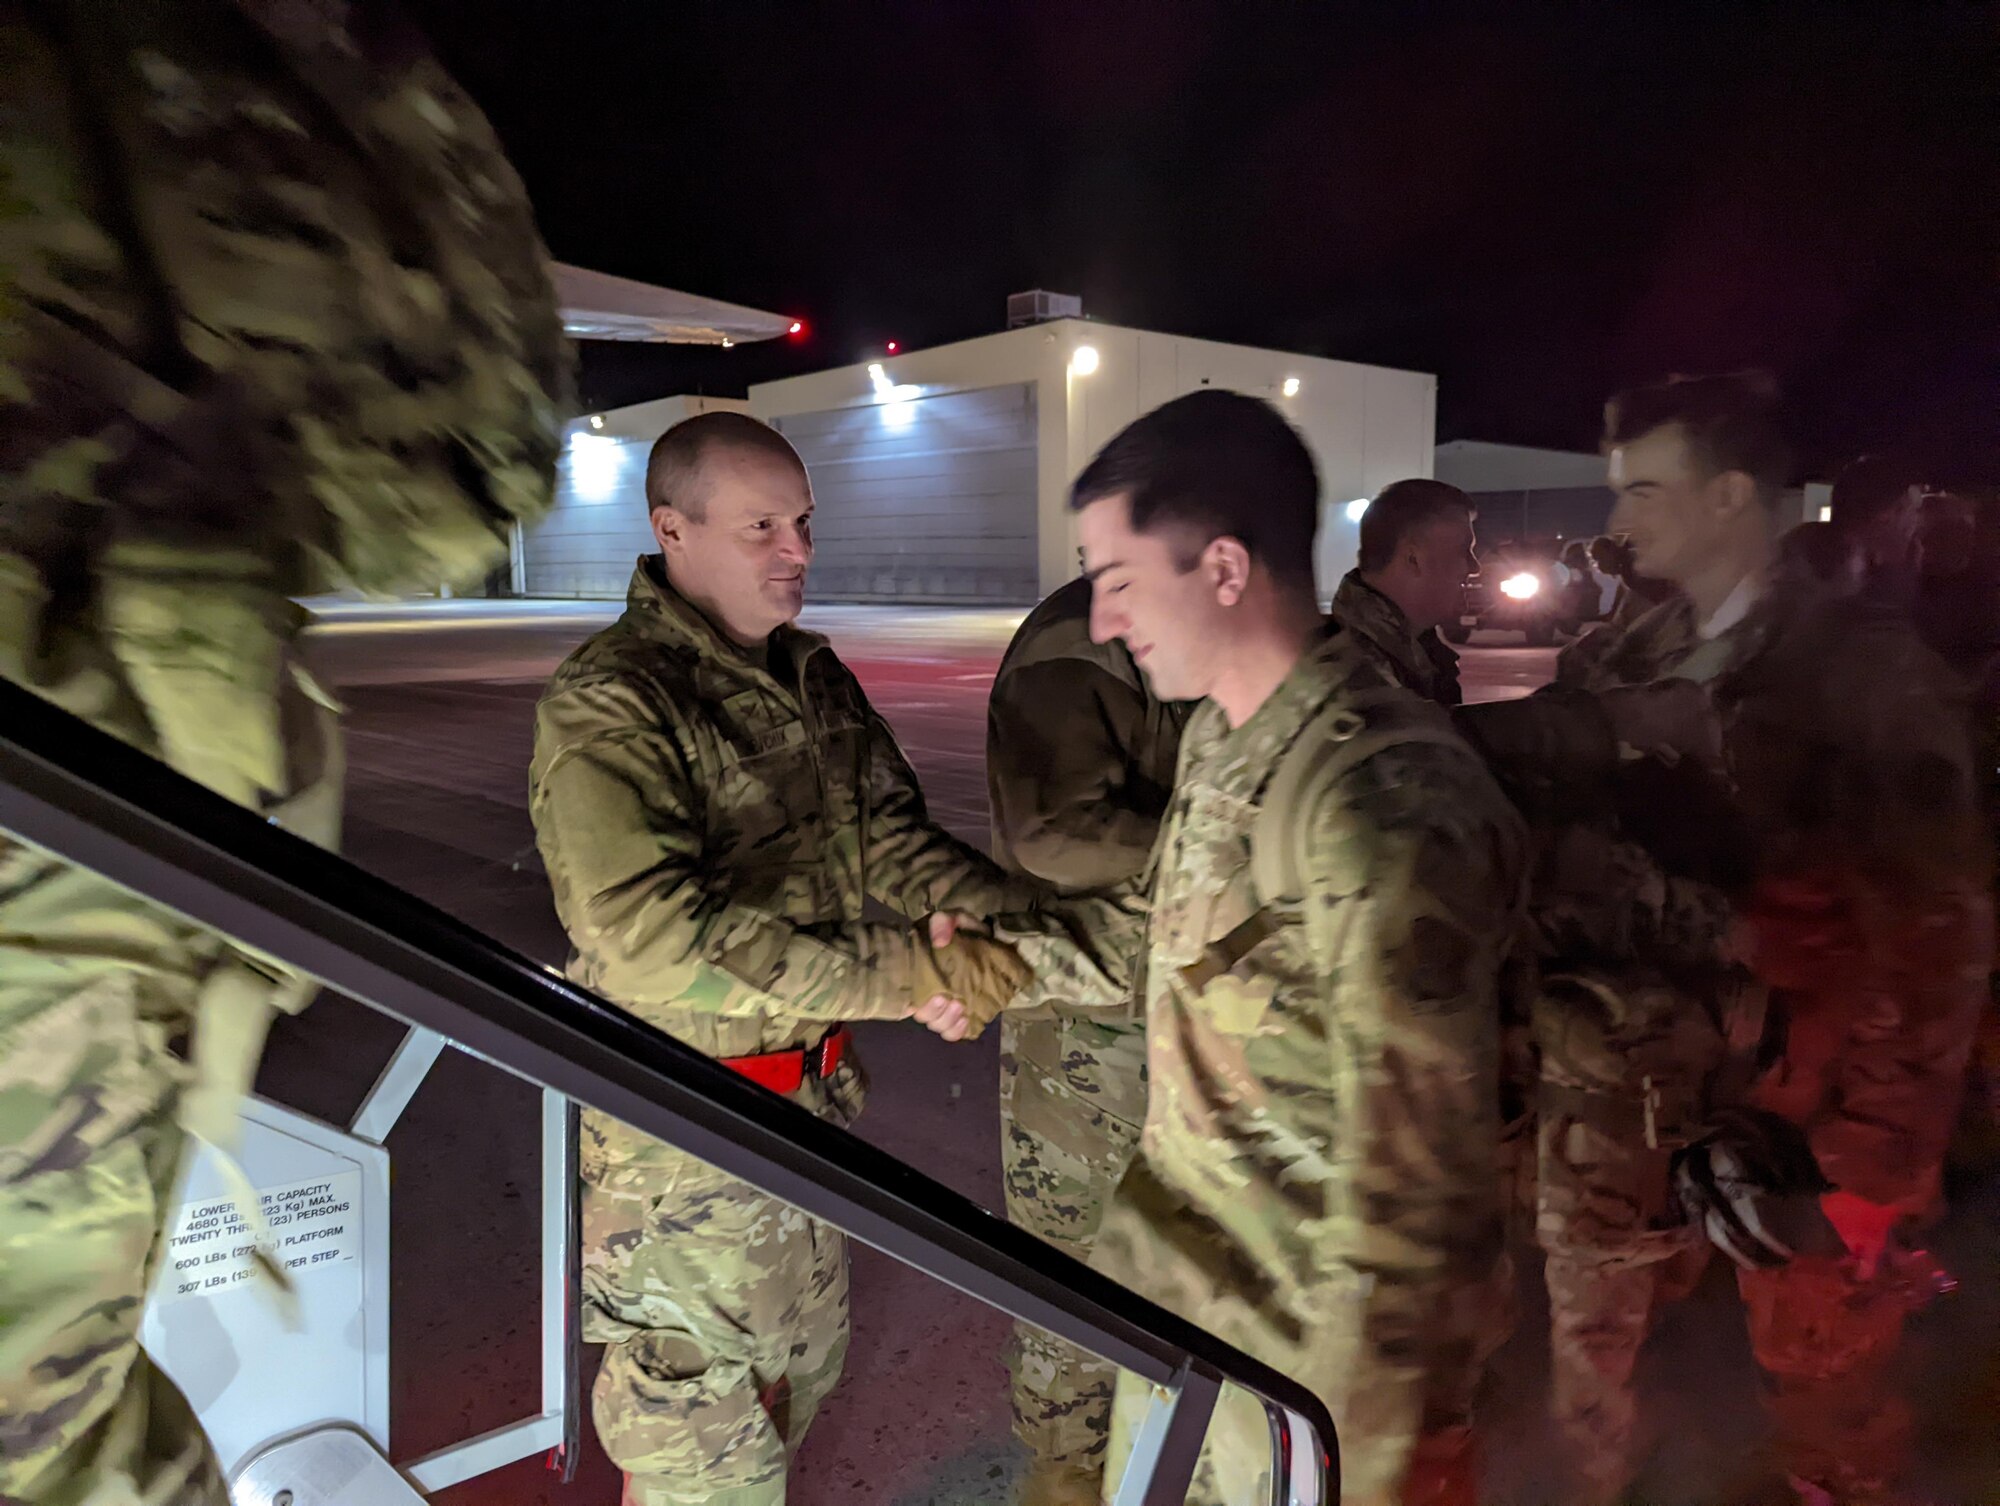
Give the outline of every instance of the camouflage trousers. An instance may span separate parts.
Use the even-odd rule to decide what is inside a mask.
[[[1551,1406],[1581,1490],[1574,1500],[1594,1506],[1619,1500],[1635,1469],[1636,1363],[1661,1307],[1691,1292],[1706,1265],[1709,1247],[1696,1228],[1655,1221],[1668,1200],[1668,1157],[1633,1138],[1614,1136],[1561,1112],[1550,1112],[1539,1125],[1537,1239],[1545,1253],[1545,1280],[1550,1308]]]
[[[1108,1203],[1137,1147],[1146,1107],[1144,1024],[1098,1022],[1081,1013],[1056,1010],[1040,1016],[1003,1015],[1001,1070],[1002,1162],[1008,1218],[1080,1261],[1087,1258]],[[1093,1499],[1103,1462],[1116,1369],[1028,1325],[1018,1325],[1009,1347],[1015,1432],[1030,1452],[1033,1485],[1049,1499]]]
[[[1536,1101],[1536,1238],[1546,1256],[1545,1279],[1550,1307],[1551,1408],[1574,1478],[1576,1506],[1604,1506],[1620,1499],[1637,1466],[1635,1366],[1661,1307],[1691,1292],[1706,1266],[1710,1246],[1671,1208],[1669,1160],[1699,1111],[1704,1084],[1722,1058],[1722,1035],[1691,997],[1656,984],[1623,979],[1615,990],[1557,983],[1535,1001],[1534,1020],[1541,1075]]]
[[[582,1190],[584,1338],[608,1345],[593,1392],[593,1412],[600,1443],[627,1477],[626,1506],[776,1506],[784,1501],[788,1464],[842,1369],[848,1341],[848,1266],[844,1236],[787,1205],[676,1150],[648,1141],[634,1157],[607,1160],[601,1152],[640,1139],[613,1121],[585,1114]]]
[[[1892,1374],[1907,1317],[1915,1305],[1908,1284],[1887,1264],[1874,1276],[1862,1276],[1851,1260],[1800,1255],[1780,1268],[1737,1272],[1752,1348],[1764,1380],[1763,1396],[1788,1474],[1820,1487],[1842,1504],[1883,1500],[1908,1462],[1913,1435],[1912,1417]]]
[[[1749,1334],[1781,1460],[1790,1476],[1820,1488],[1844,1505],[1889,1500],[1911,1460],[1915,1424],[1895,1374],[1906,1321],[1932,1294],[1898,1234],[1891,1234],[1887,1252],[1872,1271],[1856,1258],[1797,1257],[1778,1269],[1738,1272]],[[1968,992],[1954,1007],[1915,1012],[1902,997],[1861,995],[1848,1009],[1795,1007],[1783,1057],[1752,1091],[1752,1101],[1806,1128],[1824,1170],[1842,1189],[1900,1190],[1904,1220],[1930,1217],[1941,1205],[1942,1160],[1986,1000]],[[1837,1103],[1844,1119],[1826,1113]]]
[[[227,1498],[212,1452],[188,1403],[141,1351],[136,1337],[184,1140],[174,1116],[187,1069],[168,1049],[166,1027],[142,1016],[135,972],[108,975],[65,997],[0,985],[0,1502],[130,1502],[153,1506],[226,1506]]]

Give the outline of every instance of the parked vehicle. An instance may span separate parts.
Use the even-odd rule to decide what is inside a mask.
[[[1462,591],[1461,613],[1456,623],[1446,623],[1441,631],[1449,642],[1463,645],[1474,631],[1516,631],[1523,634],[1529,646],[1544,647],[1554,643],[1559,632],[1573,636],[1598,615],[1594,589],[1576,579],[1559,558],[1565,542],[1558,538],[1503,542],[1479,549],[1481,569],[1467,578]]]

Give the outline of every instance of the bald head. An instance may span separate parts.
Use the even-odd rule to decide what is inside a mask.
[[[645,489],[649,512],[668,507],[697,522],[705,518],[711,487],[705,468],[717,454],[746,455],[779,462],[805,474],[804,464],[785,437],[765,423],[739,412],[714,412],[691,417],[669,428],[654,444],[648,460]]]

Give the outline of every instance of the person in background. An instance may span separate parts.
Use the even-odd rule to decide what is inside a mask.
[[[1939,1210],[1942,1160],[1960,1104],[1976,1024],[1986,1003],[1993,944],[1990,841],[1980,816],[1982,789],[1958,681],[1898,615],[1778,568],[1776,507],[1790,467],[1769,382],[1742,375],[1682,379],[1621,394],[1608,406],[1605,439],[1617,528],[1631,536],[1637,570],[1675,583],[1683,594],[1640,620],[1595,659],[1596,683],[1510,702],[1511,738],[1480,742],[1512,789],[1550,784],[1548,758],[1560,750],[1568,789],[1586,765],[1619,781],[1650,737],[1617,730],[1607,703],[1629,687],[1706,687],[1716,748],[1700,728],[1680,753],[1725,778],[1701,821],[1659,819],[1656,791],[1628,808],[1647,854],[1656,857],[1687,827],[1734,837],[1713,870],[1730,902],[1726,927],[1712,926],[1715,953],[1744,967],[1753,986],[1720,1022],[1731,1042],[1776,1040],[1776,1053],[1750,1052],[1745,1106],[1797,1138],[1825,1238],[1784,1240],[1747,1254],[1725,1220],[1708,1230],[1733,1255],[1781,1460],[1798,1500],[1811,1506],[1872,1506],[1890,1500],[1911,1455],[1911,1419],[1892,1378],[1906,1320],[1924,1291],[1913,1237]],[[1573,892],[1657,896],[1660,886],[1617,882],[1617,866],[1601,851],[1594,879],[1588,862],[1573,863]],[[1651,941],[1644,915],[1620,924],[1637,956],[1672,954],[1666,933]],[[1627,1129],[1647,1147],[1670,1142],[1657,1107]],[[1781,1011],[1768,1031],[1756,1005]]]
[[[1876,602],[1909,611],[1916,598],[1918,568],[1916,542],[1923,515],[1924,479],[1913,462],[1894,454],[1865,455],[1849,463],[1835,478],[1830,497],[1830,524],[1843,534],[1858,557],[1864,595]]]
[[[1070,891],[1142,892],[1158,829],[1172,795],[1180,735],[1192,706],[1156,698],[1123,643],[1091,639],[1091,582],[1080,578],[1056,590],[1024,619],[996,672],[988,708],[987,760],[994,856],[1002,865]],[[1087,1258],[1110,1197],[1136,1149],[1145,1113],[1145,1025],[1135,1002],[1116,1010],[1080,1007],[1076,998],[1057,990],[1033,1010],[1009,1010],[1002,1018],[1001,1081],[1002,1165],[1008,1217],[1077,1258]],[[1062,1343],[1031,1324],[1017,1324],[1010,1351],[1015,1432],[1029,1452],[1029,1472],[1017,1506],[1094,1506],[1099,1497],[1116,1368]]]
[[[1570,574],[1571,618],[1584,625],[1604,619],[1615,600],[1618,584],[1616,580],[1599,572],[1595,567],[1590,551],[1591,541],[1577,539],[1565,545],[1561,557]]]
[[[1590,558],[1599,573],[1616,583],[1613,598],[1606,615],[1608,621],[1623,628],[1676,593],[1670,582],[1652,580],[1637,573],[1629,540],[1617,535],[1602,535],[1591,542]]]
[[[1833,523],[1813,521],[1794,526],[1781,537],[1778,544],[1778,567],[1842,593],[1858,592],[1862,586],[1863,558],[1853,539]]]
[[[1369,504],[1360,521],[1357,566],[1342,579],[1334,597],[1332,615],[1395,682],[1440,705],[1453,706],[1462,702],[1457,653],[1440,638],[1439,626],[1458,620],[1466,577],[1477,570],[1474,503],[1457,487],[1426,478],[1394,482]]]

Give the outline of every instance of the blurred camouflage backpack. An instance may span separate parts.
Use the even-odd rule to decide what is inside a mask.
[[[1308,832],[1297,816],[1364,762],[1390,749],[1415,743],[1451,747],[1468,757],[1475,757],[1443,708],[1399,688],[1383,688],[1345,697],[1330,697],[1309,716],[1265,782],[1251,840],[1251,879],[1261,906],[1294,909],[1304,900]]]

